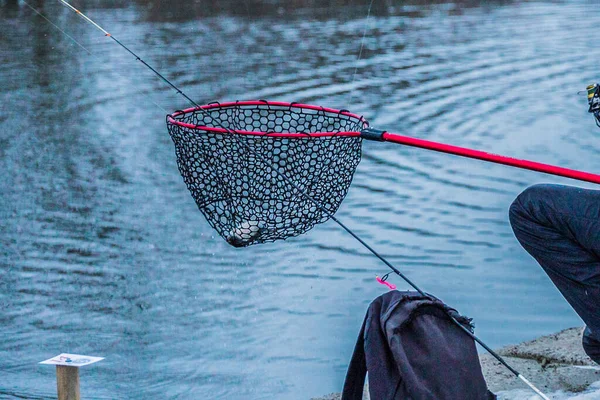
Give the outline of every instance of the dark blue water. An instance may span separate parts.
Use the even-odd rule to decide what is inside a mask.
[[[366,305],[384,290],[373,278],[387,269],[331,221],[289,241],[236,250],[216,236],[198,210],[179,175],[163,116],[188,104],[110,40],[55,1],[30,3],[80,44],[76,44],[21,2],[2,2],[0,12],[0,250],[0,398],[52,398],[55,394],[54,369],[36,363],[62,352],[104,356],[106,360],[82,370],[82,395],[86,398],[127,399],[304,399],[339,390]],[[590,171],[600,171],[598,134],[584,97],[576,92],[599,79],[597,38],[593,37],[600,22],[596,1],[419,2],[388,7],[377,2],[367,19],[368,2],[318,5],[243,2],[177,5],[141,2],[115,7],[99,1],[82,3],[83,10],[200,102],[258,98],[313,103],[362,113],[375,126],[395,132]],[[532,259],[519,247],[508,225],[507,210],[513,198],[529,184],[569,180],[390,144],[364,143],[363,158],[338,216],[421,286],[475,319],[478,334],[494,348],[581,323]]]

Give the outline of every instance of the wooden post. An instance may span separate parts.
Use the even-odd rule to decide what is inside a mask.
[[[90,356],[84,355],[66,353],[62,353],[54,357],[41,362],[39,364],[52,365],[56,365],[56,371],[58,400],[80,400],[79,367],[93,364],[104,359],[103,357]]]
[[[58,396],[58,400],[80,400],[79,368],[71,366],[56,365],[57,388]]]

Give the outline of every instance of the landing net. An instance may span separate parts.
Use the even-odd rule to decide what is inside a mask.
[[[249,101],[223,104],[216,103],[177,112],[167,117],[168,129],[175,146],[179,170],[198,207],[213,228],[233,246],[240,247],[297,236],[326,221],[335,213],[346,195],[361,156],[361,139],[358,134],[369,125],[363,118],[348,112],[306,105],[260,101]],[[322,205],[326,212],[297,190],[294,185]],[[356,136],[336,136],[341,132],[356,132]]]

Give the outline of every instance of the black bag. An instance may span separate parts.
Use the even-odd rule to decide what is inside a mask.
[[[347,373],[341,400],[361,400],[367,370],[369,375],[369,392],[372,400],[489,400],[497,398],[486,387],[474,341],[450,319],[449,314],[472,332],[471,321],[433,296],[424,296],[416,292],[390,291],[374,300],[369,307],[359,335]]]

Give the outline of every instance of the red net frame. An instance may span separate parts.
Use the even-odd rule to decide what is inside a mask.
[[[319,106],[300,103],[271,101],[263,100],[251,100],[253,101],[216,102],[198,107],[193,107],[183,110],[179,110],[167,116],[167,123],[171,124],[184,128],[197,130],[208,133],[229,133],[243,135],[253,135],[262,136],[267,135],[275,137],[288,137],[290,138],[304,136],[318,137],[335,136],[340,136],[359,137],[362,130],[369,126],[368,121],[361,116],[350,112],[346,110],[340,110]],[[267,125],[267,129],[256,128],[251,130],[230,128],[228,126],[217,124],[201,124],[193,123],[185,120],[185,116],[191,113],[202,116],[202,120],[207,119],[203,112],[210,113],[223,109],[240,108],[251,107],[263,107],[266,109],[274,111],[285,111],[292,113],[299,110],[303,112],[308,111],[316,115],[320,114],[333,115],[337,118],[344,117],[350,120],[353,120],[357,127],[362,123],[361,129],[344,131],[326,131],[322,132],[316,131],[312,132],[302,131],[271,131]]]

